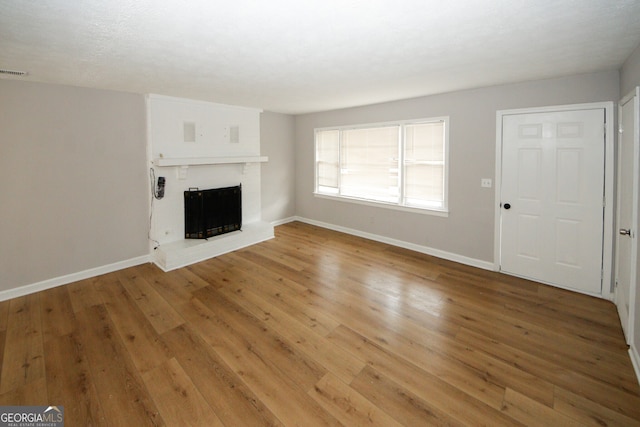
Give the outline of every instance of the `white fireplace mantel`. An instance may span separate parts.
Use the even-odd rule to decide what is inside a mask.
[[[268,162],[268,156],[234,156],[232,157],[210,157],[172,158],[160,157],[153,160],[154,165],[161,167],[180,166],[214,165],[219,164],[235,164],[258,163]]]

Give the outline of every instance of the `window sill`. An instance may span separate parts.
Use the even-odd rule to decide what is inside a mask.
[[[441,217],[449,217],[449,210],[443,210],[424,208],[417,208],[397,205],[388,203],[371,201],[343,196],[336,196],[314,192],[314,197],[342,202],[351,203],[374,207],[383,208],[394,210]]]

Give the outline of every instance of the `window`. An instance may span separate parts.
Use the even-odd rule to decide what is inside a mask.
[[[447,181],[448,117],[441,118],[349,127],[315,129],[315,140],[316,194],[329,197],[339,197],[363,202],[380,203],[384,205],[447,212]]]

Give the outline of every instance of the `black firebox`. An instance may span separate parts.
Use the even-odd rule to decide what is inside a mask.
[[[185,222],[185,238],[192,239],[203,239],[242,229],[242,208],[241,185],[231,187],[201,190],[193,187],[184,192]]]

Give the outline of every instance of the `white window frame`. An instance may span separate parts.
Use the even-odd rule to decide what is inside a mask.
[[[370,123],[354,125],[324,127],[318,128],[314,128],[314,197],[364,205],[437,216],[448,217],[449,211],[449,196],[448,192],[449,182],[449,165],[450,161],[449,154],[450,116],[442,116],[417,119]],[[408,206],[401,204],[403,199],[405,171],[400,170],[400,180],[399,184],[401,193],[400,203],[394,203],[370,200],[336,194],[322,193],[318,191],[317,132],[336,130],[339,131],[359,129],[364,129],[389,126],[400,126],[399,156],[403,160],[400,163],[402,170],[404,162],[405,126],[408,125],[427,124],[436,122],[443,122],[445,127],[444,134],[444,171],[443,175],[444,183],[444,195],[443,206],[438,208],[430,207],[422,207]]]

